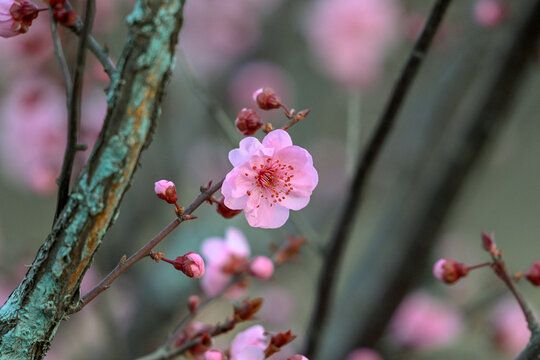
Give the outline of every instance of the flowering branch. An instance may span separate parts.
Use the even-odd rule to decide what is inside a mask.
[[[118,75],[113,77],[108,96],[108,110],[104,125],[90,159],[78,180],[52,230],[42,246],[24,279],[0,310],[0,353],[5,357],[21,359],[41,359],[46,353],[58,326],[74,303],[78,301],[79,285],[95,254],[105,234],[116,218],[121,201],[129,186],[143,149],[149,144],[154,126],[160,111],[160,104],[174,64],[174,51],[182,21],[183,0],[165,0],[158,2],[146,0],[137,0],[134,10],[128,18],[129,34],[119,64]]]
[[[140,260],[148,256],[152,253],[152,249],[156,246],[179,225],[185,221],[191,219],[190,215],[203,203],[209,199],[214,193],[220,189],[224,179],[222,179],[197,197],[193,203],[184,211],[182,215],[177,218],[170,223],[159,233],[140,249],[127,259],[123,257],[118,265],[103,279],[93,288],[81,297],[78,304],[68,312],[71,314],[79,311],[97,296],[109,288],[113,281],[124,272]]]
[[[77,58],[72,89],[66,86],[66,90],[68,97],[68,123],[67,130],[68,134],[66,147],[61,172],[58,180],[59,186],[57,204],[55,215],[55,221],[60,214],[68,199],[72,171],[76,153],[80,149],[77,145],[80,125],[81,105],[81,100],[86,54],[86,49],[88,41],[88,36],[91,32],[95,10],[95,0],[87,0],[85,12],[85,22],[81,32],[78,45]],[[52,19],[52,23],[56,22]]]
[[[376,129],[356,166],[356,172],[350,188],[348,198],[328,245],[327,254],[324,259],[317,289],[316,301],[307,335],[306,357],[312,357],[321,341],[323,328],[325,324],[333,290],[338,266],[361,201],[367,179],[392,129],[402,104],[415,78],[451,0],[438,0],[435,4],[424,27],[394,88]]]

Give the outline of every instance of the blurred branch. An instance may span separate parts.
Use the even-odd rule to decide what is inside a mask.
[[[397,115],[427,52],[451,0],[438,0],[434,6],[423,30],[411,53],[407,62],[395,86],[375,131],[369,141],[365,150],[357,163],[356,170],[348,195],[346,203],[328,245],[328,250],[324,260],[319,278],[315,303],[308,331],[307,338],[306,357],[312,357],[315,353],[322,340],[323,329],[325,325],[328,311],[336,282],[336,276],[342,253],[350,234],[351,228],[361,202],[367,179],[394,125]]]
[[[221,180],[203,193],[199,195],[196,199],[183,213],[183,215],[174,220],[151,240],[134,254],[127,259],[122,259],[118,265],[99,283],[92,289],[82,297],[77,305],[69,311],[69,314],[74,313],[79,311],[91,301],[105,290],[107,290],[115,279],[141,259],[149,255],[154,247],[158,245],[163,239],[182,223],[187,220],[183,216],[190,215],[203,203],[211,197],[214,193],[220,189],[224,179]]]
[[[89,31],[86,35],[88,43],[88,47],[93,54],[96,58],[102,65],[105,71],[111,79],[117,70],[112,62],[110,58],[107,50],[103,48],[91,34]],[[83,32],[85,25],[79,17],[78,17],[75,24],[67,27],[77,35],[81,36]],[[72,8],[71,4],[67,0],[65,6],[67,10],[71,10]]]
[[[475,100],[464,113],[449,119],[446,114],[434,111],[432,115],[454,123],[453,130],[435,134],[430,143],[437,143],[437,156],[432,156],[436,148],[424,146],[423,157],[416,161],[416,175],[392,205],[389,212],[379,227],[379,231],[372,241],[365,256],[358,260],[358,265],[352,271],[354,285],[342,299],[339,309],[345,312],[353,308],[358,311],[355,321],[347,323],[339,322],[339,328],[345,335],[337,345],[342,353],[355,346],[372,346],[378,341],[395,309],[422,273],[426,272],[428,258],[438,233],[468,175],[477,163],[489,142],[497,133],[504,121],[511,118],[506,114],[516,96],[540,34],[540,0],[527,0],[514,4],[515,22],[502,29],[496,41],[491,41],[486,50],[487,56],[482,59],[480,77],[476,84],[477,96],[464,95],[468,89],[464,88],[457,94],[460,102]],[[465,72],[471,66],[465,63]],[[475,58],[479,58],[479,53],[474,53]],[[358,274],[365,275],[359,279]]]
[[[76,63],[73,83],[71,88],[66,85],[67,96],[70,97],[68,101],[68,120],[66,149],[64,155],[61,172],[58,181],[59,189],[56,210],[54,220],[58,218],[68,199],[71,176],[75,159],[78,149],[77,145],[80,125],[81,107],[81,99],[85,64],[88,35],[91,33],[95,10],[95,0],[86,0],[85,22],[79,38]],[[54,19],[51,24],[55,24]]]
[[[54,50],[62,75],[66,89],[66,99],[68,110],[69,108],[69,102],[71,98],[71,94],[73,86],[69,69],[63,50],[61,42],[58,34],[56,21],[54,19],[51,7],[49,6],[50,21],[52,37],[54,46]]]
[[[160,104],[174,64],[175,47],[182,22],[183,0],[138,0],[132,13],[128,18],[129,34],[119,63],[118,76],[114,76],[108,95],[108,109],[104,125],[88,163],[71,193],[67,203],[25,277],[0,310],[0,352],[4,358],[23,359],[40,359],[45,356],[59,324],[64,318],[68,309],[78,301],[80,283],[107,231],[117,217],[120,203],[129,186],[143,149],[149,145],[156,120],[160,113]]]

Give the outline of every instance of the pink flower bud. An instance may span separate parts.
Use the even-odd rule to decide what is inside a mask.
[[[20,34],[26,33],[33,20],[37,18],[39,10],[36,5],[26,0],[0,0],[0,37],[8,38]]]
[[[477,22],[481,25],[487,27],[493,27],[498,25],[505,19],[506,15],[506,10],[502,3],[498,0],[480,0],[475,3],[474,10],[474,15]]]
[[[276,95],[272,89],[268,88],[260,88],[253,93],[253,99],[258,105],[261,109],[268,110],[279,108],[281,106],[281,102],[280,98]]]
[[[438,260],[433,267],[433,274],[435,278],[446,283],[452,283],[456,282],[460,278],[466,276],[468,272],[468,268],[463,264],[451,259],[447,259],[443,258]]]
[[[200,303],[200,297],[196,295],[191,295],[188,300],[188,305],[190,312],[195,313],[197,310]]]
[[[540,261],[536,260],[532,264],[529,268],[524,274],[528,281],[532,283],[532,284],[536,286],[540,286]]]
[[[171,204],[175,204],[178,201],[175,185],[173,182],[165,180],[161,180],[156,182],[155,183],[155,192],[158,197],[162,199]]]
[[[225,358],[222,352],[218,350],[210,350],[205,353],[205,355],[204,360],[224,360]]]
[[[253,135],[263,124],[261,116],[251,109],[243,108],[238,114],[235,121],[236,128],[244,135],[247,136]]]
[[[271,259],[267,257],[263,256],[258,256],[253,259],[249,265],[249,269],[252,275],[262,280],[267,280],[271,278],[274,272],[274,265]]]
[[[197,279],[201,278],[205,272],[205,267],[204,262],[201,256],[194,252],[189,252],[184,255],[177,257],[174,261],[164,258],[161,259],[173,265],[176,269],[181,271],[189,277]]]

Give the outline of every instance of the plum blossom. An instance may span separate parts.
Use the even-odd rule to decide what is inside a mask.
[[[365,348],[359,348],[354,350],[347,355],[346,360],[382,360],[382,358],[375,350],[368,348],[363,347]]]
[[[262,280],[267,280],[271,278],[274,272],[274,265],[271,259],[267,257],[263,256],[257,256],[250,262],[249,267],[251,274],[258,278]]]
[[[232,341],[230,349],[230,360],[261,360],[265,359],[265,355],[264,351],[267,346],[267,343],[265,334],[265,329],[260,325],[255,325],[242,332],[238,333]]]
[[[173,182],[166,180],[160,180],[154,183],[154,190],[156,195],[161,199],[171,204],[175,204],[178,199],[175,185]]]
[[[461,329],[462,325],[462,319],[460,315],[447,304],[442,302],[423,292],[417,292],[406,297],[396,311],[390,325],[390,332],[394,340],[398,343],[405,346],[425,349],[434,348],[445,345],[452,341]]]
[[[38,15],[39,10],[36,5],[29,1],[25,0],[0,0],[0,36],[6,38],[12,37],[21,34],[26,33],[32,22]]]
[[[318,182],[318,174],[313,165],[312,158],[308,151],[298,146],[294,146],[290,137],[287,132],[279,129],[269,133],[263,140],[261,145],[258,139],[251,137],[241,140],[239,148],[229,152],[229,159],[234,167],[226,176],[222,189],[222,193],[225,199],[225,205],[231,209],[243,209],[248,222],[252,227],[271,228],[278,228],[286,222],[289,216],[289,210],[300,210],[308,204],[312,193]]]
[[[480,0],[475,3],[474,8],[474,16],[477,23],[485,27],[493,27],[498,25],[506,18],[507,12],[503,4],[498,0]]]
[[[491,322],[493,326],[494,334],[494,339],[500,349],[509,357],[515,357],[524,349],[528,342],[531,334],[523,313],[516,300],[511,297],[505,297],[496,304],[491,314]]]
[[[322,69],[332,78],[339,83],[352,88],[365,88],[373,84],[380,74],[384,57],[390,49],[399,31],[399,16],[400,10],[396,1],[392,0],[320,0],[313,2],[312,8],[307,11],[305,30],[309,43]]]
[[[243,270],[247,264],[250,253],[249,245],[244,235],[236,228],[231,227],[226,230],[225,239],[219,238],[209,238],[204,241],[202,245],[202,253],[206,261],[206,275],[202,278],[201,283],[204,292],[209,296],[214,296],[218,294],[225,288],[232,278],[233,274],[237,271]]]

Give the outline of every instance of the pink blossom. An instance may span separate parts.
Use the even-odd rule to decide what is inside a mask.
[[[267,346],[267,341],[264,334],[265,332],[264,328],[260,325],[255,325],[242,332],[238,333],[232,341],[230,349],[230,360],[260,360],[265,359],[264,351]]]
[[[156,195],[160,198],[171,204],[175,204],[178,201],[175,185],[173,182],[166,180],[161,180],[154,183],[154,190]]]
[[[219,238],[209,238],[204,241],[202,245],[202,253],[207,262],[206,275],[202,278],[201,285],[205,293],[209,296],[214,296],[220,293],[227,285],[231,280],[236,267],[244,267],[250,254],[249,244],[244,236],[238,229],[230,227],[226,231],[226,235],[225,239]]]
[[[214,77],[225,69],[240,56],[255,47],[260,36],[261,30],[261,24],[265,16],[270,14],[274,4],[280,2],[275,0],[238,0],[232,1],[210,0],[198,0],[189,2],[185,5],[185,23],[181,36],[181,41],[188,57],[198,72],[206,78]]]
[[[322,69],[334,80],[349,87],[358,88],[364,88],[373,84],[380,75],[384,58],[390,49],[399,31],[400,8],[395,0],[320,0],[315,2],[306,14],[305,29],[309,43]]]
[[[33,20],[38,16],[38,9],[36,5],[26,0],[0,0],[0,36],[6,38],[21,34],[26,33]]]
[[[499,25],[504,19],[506,15],[506,10],[503,5],[499,0],[480,0],[475,3],[474,10],[474,15],[477,22],[481,25],[487,27],[493,27]]]
[[[28,76],[17,78],[4,98],[0,112],[0,157],[7,174],[18,184],[27,187],[40,194],[48,194],[57,188],[56,179],[59,175],[66,143],[67,112],[65,102],[65,92],[59,84],[44,76],[29,74]],[[91,149],[99,133],[106,109],[105,96],[92,90],[84,92],[82,115],[79,141],[87,145]],[[87,160],[91,150],[78,153],[75,163],[75,172],[79,171]]]
[[[396,311],[391,322],[390,329],[390,333],[395,341],[405,346],[416,348],[434,348],[445,345],[452,341],[461,329],[462,325],[462,319],[460,315],[447,304],[442,302],[423,292],[416,292],[406,297]]]
[[[347,355],[346,360],[382,360],[382,358],[377,352],[372,349],[368,348],[359,348],[354,350]]]
[[[252,109],[242,108],[238,114],[235,120],[235,125],[237,129],[241,133],[246,136],[253,135],[263,124],[261,116],[256,112]]]
[[[268,324],[276,328],[281,328],[290,325],[290,320],[295,312],[295,302],[291,294],[287,289],[279,287],[265,287],[261,296],[264,300],[262,308],[258,312],[259,317],[265,321]]]
[[[293,103],[293,97],[291,80],[285,70],[273,63],[262,61],[254,61],[244,65],[234,74],[228,87],[228,91],[231,103],[237,108],[241,108],[252,103],[252,95],[255,90],[266,87],[274,89],[276,92],[285,103]]]
[[[250,262],[249,267],[251,274],[258,278],[262,280],[266,280],[270,279],[273,275],[274,271],[274,265],[271,259],[267,257],[263,256],[257,256]]]
[[[501,350],[509,357],[514,357],[520,353],[526,346],[530,338],[531,334],[528,328],[524,315],[515,299],[511,297],[505,297],[497,304],[493,310],[491,315],[495,338],[494,339]]]
[[[187,253],[181,257],[177,258],[175,262],[178,264],[174,266],[181,271],[187,276],[195,279],[199,279],[204,275],[205,271],[205,265],[203,260],[201,256],[192,251]]]
[[[299,210],[305,207],[309,202],[311,194],[318,182],[318,175],[313,165],[312,157],[305,149],[293,145],[289,134],[282,130],[276,130],[269,133],[263,140],[261,145],[258,139],[251,137],[241,140],[239,148],[229,152],[229,159],[234,167],[227,175],[222,187],[222,193],[225,198],[225,205],[232,209],[243,209],[248,222],[252,227],[271,228],[278,228],[286,222],[289,216],[289,209]]]
[[[287,360],[309,360],[309,359],[302,355],[296,354],[297,355],[293,355],[293,356],[288,358]]]
[[[222,352],[218,350],[208,350],[204,355],[204,360],[224,360],[225,358]]]

